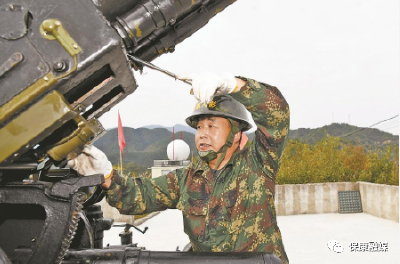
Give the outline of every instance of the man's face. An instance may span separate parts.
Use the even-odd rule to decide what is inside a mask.
[[[230,122],[226,119],[221,117],[208,116],[200,118],[197,124],[197,129],[195,139],[196,146],[199,151],[206,151],[213,150],[216,152],[220,150],[225,143],[229,135],[231,128]]]

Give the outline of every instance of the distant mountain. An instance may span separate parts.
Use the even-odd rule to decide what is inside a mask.
[[[126,147],[124,151],[124,162],[133,162],[141,166],[150,167],[153,165],[153,160],[167,159],[166,149],[168,144],[172,141],[172,127],[164,127],[156,125],[153,125],[135,129],[128,127],[124,127],[124,134],[126,142]],[[388,143],[399,144],[399,137],[377,129],[367,128],[364,129],[346,124],[341,124],[336,123],[319,128],[313,129],[302,128],[290,131],[289,135],[291,139],[294,139],[312,144],[324,138],[328,134],[332,136],[340,136],[347,135],[343,139],[357,144],[361,144],[368,147],[381,147]],[[106,153],[113,164],[117,164],[119,161],[118,135],[117,128],[110,130],[93,144]],[[175,126],[175,139],[179,139],[182,131],[182,138],[189,146],[194,155],[197,155],[194,136],[195,130],[186,125],[177,124]],[[248,135],[250,141],[254,138],[254,133]]]
[[[153,166],[153,160],[168,159],[166,149],[167,151],[167,146],[172,140],[172,133],[165,128],[156,128],[152,129],[144,128],[138,128],[136,129],[128,127],[123,127],[126,144],[124,151],[124,161],[129,162],[134,162],[142,166],[149,167]],[[118,131],[116,128],[110,130],[93,144],[107,154],[108,157],[113,164],[117,164],[119,160]],[[195,150],[194,134],[182,131],[182,138],[189,146],[191,150]],[[181,131],[175,133],[175,139],[181,139]]]
[[[172,132],[174,127],[175,132],[177,132],[184,131],[195,134],[195,129],[192,128],[187,125],[177,124],[172,127],[168,127],[159,125],[152,125],[144,126],[143,128],[153,129],[156,128],[164,128],[171,132]]]
[[[320,128],[311,129],[309,128],[301,128],[289,131],[289,138],[293,140],[297,140],[301,142],[306,143],[313,144],[323,139],[328,135],[336,137],[341,137],[343,141],[350,142],[363,145],[367,147],[373,147],[382,146],[389,143],[399,145],[399,136],[393,135],[389,133],[373,128],[362,128],[343,123],[332,123],[334,124],[327,125]],[[253,140],[254,136],[254,133],[248,134],[249,140]]]
[[[389,133],[373,128],[362,128],[343,123],[334,123],[329,125],[314,129],[302,128],[294,130],[290,130],[289,134],[291,139],[296,139],[302,142],[307,142],[311,144],[321,140],[328,134],[335,137],[340,137],[344,140],[349,141],[356,144],[360,144],[371,147],[383,145],[390,143],[394,144],[399,145],[399,136],[393,135]]]

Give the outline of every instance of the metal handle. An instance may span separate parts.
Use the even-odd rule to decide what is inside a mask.
[[[156,70],[165,74],[169,76],[174,78],[175,80],[179,80],[187,84],[192,85],[191,81],[183,79],[178,78],[176,74],[173,73],[163,69],[149,62],[144,61],[132,55],[129,54],[127,55],[132,61],[137,62],[154,70]],[[191,95],[193,95],[193,89],[191,89],[190,92]]]

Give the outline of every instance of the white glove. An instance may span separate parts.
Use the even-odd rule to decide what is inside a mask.
[[[178,79],[191,80],[193,89],[194,95],[199,101],[207,103],[211,102],[214,95],[223,94],[228,94],[232,92],[237,88],[237,84],[236,79],[234,76],[227,72],[219,74],[210,72],[206,72],[202,73],[190,73],[184,74],[177,76]]]
[[[76,171],[81,175],[86,176],[96,174],[103,174],[106,179],[111,173],[113,168],[111,163],[103,152],[95,147],[91,145],[85,145],[81,153],[71,153],[67,156],[68,162],[68,166]]]

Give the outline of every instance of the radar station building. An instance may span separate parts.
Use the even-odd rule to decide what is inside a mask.
[[[187,166],[191,162],[188,160],[190,153],[190,148],[188,144],[181,139],[177,139],[170,142],[167,147],[167,152],[168,160],[153,160],[153,166],[151,169],[152,174],[152,178],[154,178],[167,174],[171,171]]]

